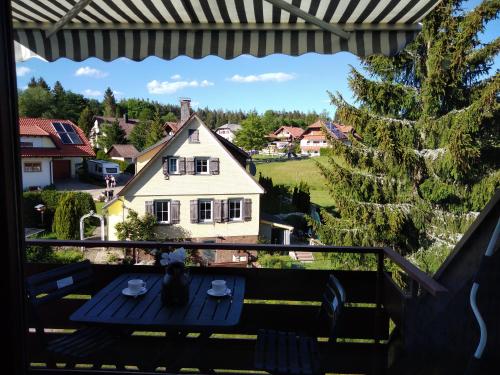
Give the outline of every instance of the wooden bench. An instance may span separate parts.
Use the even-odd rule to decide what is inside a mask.
[[[64,266],[31,276],[26,279],[27,294],[34,320],[36,333],[43,347],[50,353],[58,354],[57,358],[65,358],[69,364],[81,360],[110,347],[117,342],[119,338],[118,334],[101,327],[90,327],[79,329],[68,335],[48,341],[45,334],[43,323],[37,312],[37,306],[58,300],[92,283],[92,269],[89,260]],[[52,357],[49,364],[54,365],[56,360]]]

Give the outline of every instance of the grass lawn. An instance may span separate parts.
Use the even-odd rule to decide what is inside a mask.
[[[311,194],[311,201],[316,204],[323,207],[328,207],[332,206],[332,201],[327,190],[326,181],[317,168],[315,161],[326,164],[328,161],[327,157],[321,156],[317,157],[300,160],[287,160],[278,162],[262,163],[256,164],[257,171],[256,176],[257,180],[260,172],[264,176],[272,178],[274,184],[281,184],[291,186],[297,185],[300,181],[304,181],[309,185]]]

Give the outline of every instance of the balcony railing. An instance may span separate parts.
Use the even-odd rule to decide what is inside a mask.
[[[391,249],[382,248],[249,244],[138,242],[129,242],[29,240],[26,246],[41,245],[64,247],[114,247],[169,250],[181,246],[187,249],[206,249],[260,251],[305,251],[327,253],[344,253],[365,254],[376,258],[376,268],[369,271],[331,270],[197,267],[191,268],[191,273],[243,275],[246,279],[245,300],[240,324],[231,329],[213,333],[201,349],[197,344],[195,331],[180,343],[169,339],[169,332],[136,332],[123,340],[120,345],[119,358],[109,353],[101,353],[99,358],[80,364],[70,364],[59,371],[66,372],[68,367],[87,371],[91,367],[118,372],[131,370],[140,371],[170,371],[172,362],[183,371],[191,369],[211,369],[229,371],[254,371],[253,359],[256,333],[260,328],[304,332],[318,337],[322,361],[326,372],[341,373],[382,373],[391,365],[388,353],[393,328],[405,326],[405,305],[419,293],[428,293],[436,297],[446,292],[445,288]],[[100,265],[94,267],[94,285],[80,294],[63,299],[41,310],[41,317],[50,336],[56,337],[67,334],[66,330],[80,328],[67,318],[97,290],[101,289],[119,275],[125,273],[164,272],[163,268],[155,266]],[[323,339],[327,337],[327,330],[317,326],[318,305],[329,273],[334,273],[346,289],[347,303],[342,315],[337,343],[330,343]],[[35,334],[31,330],[28,334],[29,355],[32,371],[45,373],[54,371],[46,367],[47,355],[36,339]],[[393,277],[394,273],[385,269],[392,264],[398,266],[408,280],[409,292],[399,288],[401,277],[396,281]],[[25,265],[26,276],[41,272],[56,266],[51,264],[30,264]],[[116,366],[126,357],[126,367]],[[34,327],[30,319],[29,326]]]

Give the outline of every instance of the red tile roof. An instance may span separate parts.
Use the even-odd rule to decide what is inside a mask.
[[[135,147],[134,145],[130,144],[115,144],[108,150],[107,154],[111,156],[129,158],[136,158],[139,153],[139,152]]]
[[[276,130],[273,134],[276,136],[283,131],[287,131],[295,138],[300,138],[304,132],[305,131],[301,128],[297,127],[285,126],[281,126],[280,128]]]
[[[52,148],[26,147],[21,147],[21,157],[95,157],[95,154],[88,140],[82,130],[69,120],[59,119],[24,118],[20,118],[19,123],[21,136],[42,136],[50,138],[56,147]],[[75,130],[82,141],[82,144],[63,144],[52,124],[54,122],[61,122],[70,124]]]

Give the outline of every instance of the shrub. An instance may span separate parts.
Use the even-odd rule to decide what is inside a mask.
[[[53,252],[51,264],[52,263],[69,264],[79,262],[84,260],[85,258],[83,254],[80,250],[76,249],[67,249],[63,250],[60,250]]]
[[[258,257],[258,263],[264,268],[282,269],[293,268],[304,268],[303,264],[297,261],[292,260],[289,256],[285,255],[271,255],[268,254]]]
[[[52,228],[53,232],[56,233],[58,239],[79,239],[79,221],[80,217],[78,208],[79,208],[75,193],[65,193],[62,197],[59,205],[55,212]]]
[[[62,196],[55,212],[54,219],[52,226],[52,230],[56,233],[58,239],[79,239],[79,225],[80,219],[83,215],[88,214],[90,210],[96,211],[95,202],[90,194],[82,192],[65,192]]]

